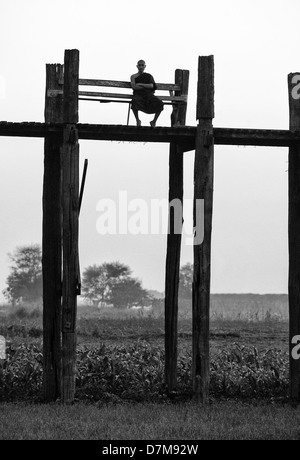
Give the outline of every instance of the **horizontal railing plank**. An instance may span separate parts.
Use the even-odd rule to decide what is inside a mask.
[[[83,91],[79,91],[79,96],[88,96],[92,98],[107,98],[122,99],[126,99],[129,103],[132,98],[132,93],[109,93],[103,92]],[[155,95],[160,99],[164,101],[181,102],[187,102],[187,96],[175,96],[159,95]],[[63,94],[63,90],[53,90],[49,89],[47,92],[48,97],[55,97]],[[116,100],[115,102],[122,102],[121,100],[119,101]],[[96,100],[92,99],[90,100]]]
[[[97,92],[83,91],[79,91],[79,96],[86,96],[104,98],[102,97],[113,98],[120,98],[132,100],[132,94],[127,93],[129,94],[122,93],[124,94],[116,93]],[[186,102],[187,98],[187,96],[166,96],[156,95],[159,99],[168,101],[181,102]]]
[[[121,103],[130,103],[130,100],[121,100],[105,98],[106,99],[96,98],[79,97],[78,100],[94,101],[102,103],[116,102]],[[164,105],[173,105],[173,102],[165,101],[164,100]]]
[[[116,87],[121,88],[130,88],[131,90],[131,83],[128,81],[102,80],[104,79],[99,80],[95,79],[79,79],[79,85],[94,86]],[[156,83],[158,91],[159,90],[176,91],[180,91],[180,85],[169,83]]]

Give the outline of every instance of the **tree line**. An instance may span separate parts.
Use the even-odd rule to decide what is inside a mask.
[[[128,308],[135,305],[151,305],[153,299],[149,291],[143,288],[140,280],[132,276],[132,271],[129,266],[116,260],[115,262],[105,262],[101,264],[96,264],[86,267],[82,275],[82,295],[85,300],[91,304],[96,305],[108,305],[118,308]],[[27,302],[31,303],[41,301],[43,293],[42,266],[42,250],[39,244],[17,246],[13,253],[8,254],[11,263],[10,268],[10,272],[6,280],[7,287],[2,291],[5,298],[14,305],[23,302]],[[183,299],[190,299],[192,294],[192,287],[193,269],[192,264],[188,263],[180,268],[179,297]]]

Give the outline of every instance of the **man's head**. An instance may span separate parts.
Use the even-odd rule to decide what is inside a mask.
[[[144,60],[139,60],[137,63],[137,67],[139,72],[142,73],[143,73],[146,67],[146,64]]]

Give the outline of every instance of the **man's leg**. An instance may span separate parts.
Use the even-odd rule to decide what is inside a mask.
[[[150,123],[151,127],[155,127],[156,126],[156,122],[161,113],[161,111],[157,112],[156,111],[154,118]]]
[[[138,115],[138,110],[134,107],[132,107],[132,110],[135,117],[137,126],[141,126],[141,122]]]

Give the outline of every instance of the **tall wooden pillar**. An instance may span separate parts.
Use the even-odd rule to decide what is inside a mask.
[[[192,370],[193,392],[196,398],[203,403],[207,402],[209,393],[209,327],[210,293],[211,240],[213,193],[213,173],[214,149],[212,120],[214,116],[214,65],[213,56],[199,56],[198,75],[197,118],[199,122],[197,127],[194,172],[194,229],[202,226],[195,222],[197,217],[196,208],[197,200],[204,200],[204,238],[196,232],[194,236],[194,247],[193,300],[193,347]]]
[[[289,299],[289,328],[290,392],[290,398],[295,401],[300,402],[300,359],[292,354],[292,349],[297,345],[296,336],[300,337],[300,144],[289,147],[288,190],[288,196],[289,200],[288,209],[288,237],[289,259],[288,289]],[[300,132],[300,73],[290,73],[288,77],[289,105],[289,113],[290,117],[289,128],[292,132]]]
[[[62,171],[63,177],[63,279],[62,302],[62,399],[63,403],[72,403],[75,395],[76,340],[77,289],[78,285],[78,226],[79,204],[79,152],[78,133],[76,125],[78,121],[78,90],[79,68],[79,50],[66,50],[64,62],[64,87],[63,120],[64,124],[63,135]]]
[[[44,149],[43,208],[42,241],[43,300],[43,386],[44,400],[49,401],[56,400],[60,394],[61,329],[61,303],[62,259],[62,245],[61,241],[62,233],[61,190],[62,185],[61,164],[61,155],[62,135],[50,133],[45,138]],[[48,91],[62,89],[61,81],[63,70],[63,66],[59,64],[46,64],[46,71],[45,123],[63,123],[63,102],[62,93],[53,97],[49,96]]]
[[[167,238],[166,270],[165,275],[165,383],[168,391],[172,391],[176,387],[177,361],[177,333],[178,311],[178,293],[180,262],[182,220],[179,224],[175,219],[182,218],[174,211],[174,207],[169,206],[169,226]],[[174,199],[179,200],[183,205],[183,151],[181,147],[175,143],[171,143],[169,155],[169,205]],[[189,75],[189,71],[177,69],[175,73],[175,84],[181,85],[181,92],[174,95],[187,96],[188,92]],[[171,118],[171,125],[185,125],[187,105],[186,101],[173,111]]]

